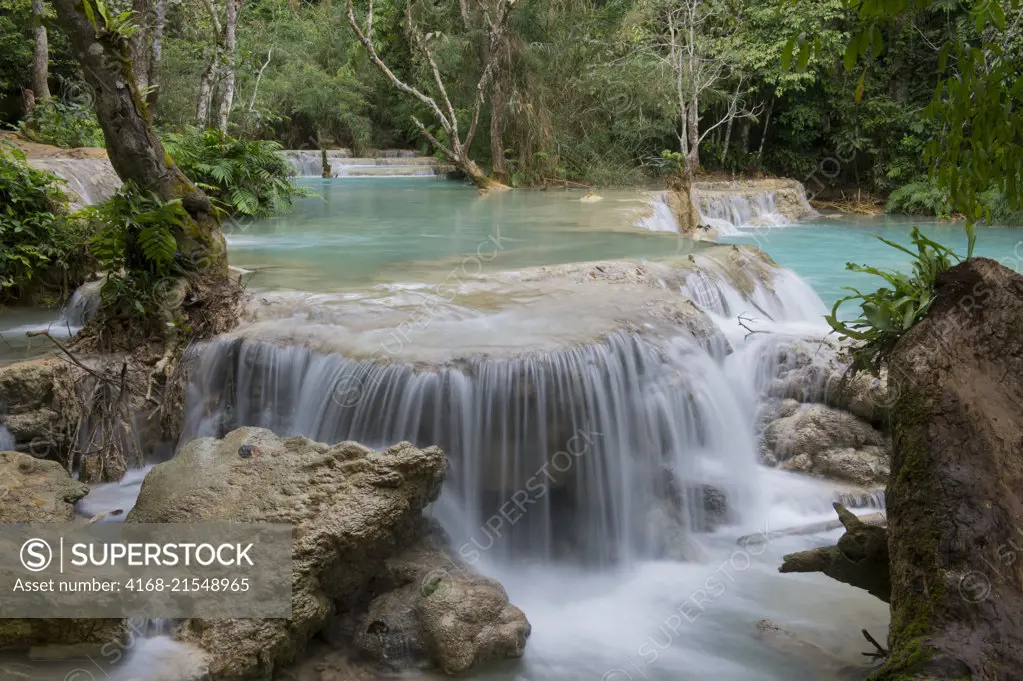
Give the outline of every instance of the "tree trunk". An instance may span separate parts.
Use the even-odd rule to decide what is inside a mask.
[[[688,138],[688,151],[685,158],[686,174],[690,180],[699,170],[701,165],[699,151],[700,138],[699,123],[699,106],[698,101],[694,96],[689,104],[687,113],[688,115],[686,130]]]
[[[887,530],[882,527],[868,525],[836,501],[834,507],[846,531],[836,545],[817,548],[784,556],[779,572],[783,573],[802,572],[820,572],[834,579],[864,590],[888,604],[891,598],[891,582],[889,566],[889,551]]]
[[[508,176],[506,168],[503,138],[504,112],[505,101],[503,93],[500,88],[494,86],[491,90],[491,117],[490,124],[491,150],[493,162],[493,177],[500,183],[508,184]]]
[[[149,86],[149,66],[151,58],[151,51],[152,33],[155,20],[155,12],[152,0],[132,0],[133,19],[136,31],[131,40],[131,55],[136,85],[140,92],[145,94]]]
[[[210,201],[170,160],[153,128],[151,118],[134,81],[128,42],[92,25],[79,0],[53,0],[54,6],[81,64],[86,80],[95,92],[95,110],[103,132],[110,161],[121,180],[134,182],[141,190],[152,192],[164,200],[181,199],[183,206],[192,218],[192,223],[174,231],[180,252],[199,270],[227,277],[227,262],[224,238]]]
[[[461,145],[456,145],[454,150],[455,156],[452,160],[458,170],[465,174],[479,189],[486,190],[505,187],[502,183],[496,182],[491,178],[486,175],[469,155],[467,149]]]
[[[219,59],[219,49],[215,48],[209,57],[200,78],[200,82],[196,112],[196,124],[201,128],[209,127],[217,66]]]
[[[148,82],[150,90],[147,94],[147,105],[151,113],[155,110],[159,96],[159,82],[160,64],[162,56],[162,40],[166,18],[167,0],[156,0],[156,4],[148,69]]]
[[[224,29],[224,50],[225,54],[223,76],[220,81],[220,98],[218,120],[218,128],[226,135],[234,97],[235,85],[235,64],[237,48],[236,31],[239,0],[226,0],[226,21]]]
[[[757,166],[761,166],[761,160],[768,129],[770,119],[773,109],[774,97],[772,96],[768,106],[757,154]]]
[[[734,119],[732,116],[727,122],[720,160],[723,167],[725,164],[729,147]]]
[[[51,95],[48,85],[48,38],[45,17],[43,0],[31,0],[34,23],[34,53],[33,76],[33,90],[37,100],[49,99]]]

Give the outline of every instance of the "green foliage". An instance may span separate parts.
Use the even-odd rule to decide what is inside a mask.
[[[924,116],[942,132],[929,138],[924,148],[924,160],[936,185],[947,192],[954,209],[967,217],[968,256],[972,254],[976,236],[974,226],[981,218],[992,219],[991,206],[984,202],[985,193],[994,185],[1011,211],[1023,208],[1023,51],[1023,37],[1018,30],[1023,4],[1018,0],[977,0],[954,5],[940,0],[886,1],[848,0],[847,6],[858,12],[858,24],[847,46],[845,65],[849,71],[860,59],[870,66],[885,49],[884,33],[907,15],[942,15],[948,30],[941,35],[934,72],[938,78]],[[863,87],[855,93],[859,99]],[[865,68],[860,83],[867,73]]]
[[[897,271],[850,263],[846,264],[846,269],[881,277],[888,285],[867,293],[851,287],[845,287],[854,293],[837,301],[830,314],[825,317],[832,328],[844,339],[849,338],[858,342],[854,355],[854,370],[869,370],[876,373],[887,361],[896,343],[910,328],[924,317],[933,301],[937,277],[962,259],[956,253],[944,246],[922,235],[917,227],[911,231],[911,239],[916,251],[879,237],[882,242],[907,254],[912,257],[912,273],[908,275]],[[848,301],[859,301],[860,316],[852,321],[842,321],[839,317],[839,308]]]
[[[144,321],[157,317],[167,291],[167,282],[190,272],[193,268],[177,249],[176,232],[185,228],[190,219],[179,199],[165,202],[155,195],[143,193],[131,183],[127,183],[110,199],[82,212],[100,227],[88,246],[103,270],[108,273],[101,292],[103,306],[110,314],[121,314]]]
[[[276,154],[282,148],[277,142],[237,140],[216,130],[201,130],[192,126],[182,132],[167,134],[164,141],[167,151],[181,170],[228,213],[258,217],[268,217],[289,211],[295,198],[309,195],[306,191],[296,186],[291,177],[295,172],[287,160]]]
[[[97,120],[90,107],[86,107],[75,104],[65,104],[52,99],[39,102],[33,113],[19,124],[19,131],[33,141],[66,148],[91,147],[104,147],[104,137]]]
[[[58,187],[59,179],[51,174],[31,168],[19,150],[0,143],[0,303],[47,291],[55,291],[61,296],[67,295],[84,278],[89,262],[81,247],[86,239],[86,224],[66,215],[66,199]]]
[[[953,208],[947,192],[931,182],[925,180],[904,185],[895,190],[890,194],[886,207],[888,212],[916,215],[933,215],[944,218],[952,217]]]

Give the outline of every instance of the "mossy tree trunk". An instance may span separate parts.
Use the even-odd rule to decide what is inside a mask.
[[[94,91],[96,113],[105,138],[108,155],[114,169],[124,182],[131,181],[142,190],[154,193],[164,200],[180,199],[192,219],[185,228],[176,230],[175,236],[182,255],[195,264],[197,271],[227,275],[226,247],[218,219],[213,212],[210,199],[178,169],[165,151],[154,130],[147,106],[138,88],[131,58],[131,46],[128,39],[108,29],[95,5],[91,5],[87,13],[85,4],[95,0],[54,0],[54,6],[83,70],[86,81]],[[89,19],[95,17],[96,25]]]

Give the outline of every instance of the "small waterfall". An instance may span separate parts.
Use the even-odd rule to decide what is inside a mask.
[[[327,443],[353,439],[378,448],[402,440],[442,447],[451,457],[451,470],[436,512],[467,559],[492,550],[497,556],[551,560],[560,556],[598,565],[634,557],[662,555],[674,541],[704,524],[705,483],[716,487],[736,506],[749,497],[756,457],[751,413],[740,408],[719,360],[687,336],[658,340],[619,331],[599,343],[511,359],[470,359],[429,370],[406,364],[359,362],[297,346],[284,347],[241,339],[217,341],[202,354],[189,395],[185,440],[201,435],[218,435],[241,425],[265,426],[282,435],[302,434]]]
[[[15,442],[13,437],[9,430],[4,426],[0,424],[0,451],[15,451]]]
[[[774,226],[789,224],[790,220],[778,212],[776,205],[776,194],[773,190],[754,193],[726,192],[706,192],[702,190],[693,189],[692,194],[694,203],[703,221],[721,234],[735,234],[744,227]]]
[[[645,216],[636,221],[635,226],[652,231],[671,232],[679,232],[679,227],[678,222],[668,202],[667,194],[662,193],[657,196],[650,202],[651,212]]]
[[[695,186],[692,191],[692,198],[703,222],[724,235],[736,234],[745,229],[761,227],[773,227],[793,224],[802,219],[816,215],[816,211],[810,206],[801,183],[793,181],[768,180],[760,183],[745,183],[713,182]]]
[[[54,174],[67,181],[67,189],[75,193],[84,205],[92,205],[110,198],[122,183],[106,157],[100,158],[40,158],[27,160],[31,166]],[[72,196],[72,203],[78,203]]]
[[[348,150],[327,150],[327,159],[332,177],[401,177],[434,176],[449,167],[437,164],[435,158],[418,156],[414,150],[388,150],[378,151],[374,157],[354,158]],[[321,150],[284,150],[279,153],[293,165],[298,177],[319,178],[323,176],[322,154]]]
[[[61,310],[55,325],[59,329],[70,329],[72,333],[82,328],[98,310],[101,303],[100,292],[103,282],[103,278],[95,281],[85,283],[76,290],[69,301]]]

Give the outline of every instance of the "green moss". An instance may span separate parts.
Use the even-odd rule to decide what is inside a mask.
[[[899,545],[892,545],[892,619],[890,629],[891,654],[882,667],[870,677],[871,681],[899,681],[913,678],[936,652],[928,643],[932,635],[936,614],[947,594],[945,583],[936,561],[940,532],[936,529],[924,529],[914,534],[903,533],[893,538]],[[898,400],[892,412],[892,426],[893,438],[899,458],[887,491],[890,498],[897,500],[894,505],[911,504],[915,496],[931,494],[929,452],[923,439],[931,412],[929,396],[907,390]],[[906,599],[907,582],[923,582],[917,595]],[[913,517],[910,510],[911,518],[924,528],[936,528],[938,523],[929,518]],[[899,564],[922,566],[922,572],[909,574],[899,571]],[[902,599],[895,599],[895,593],[900,590],[904,593]]]

